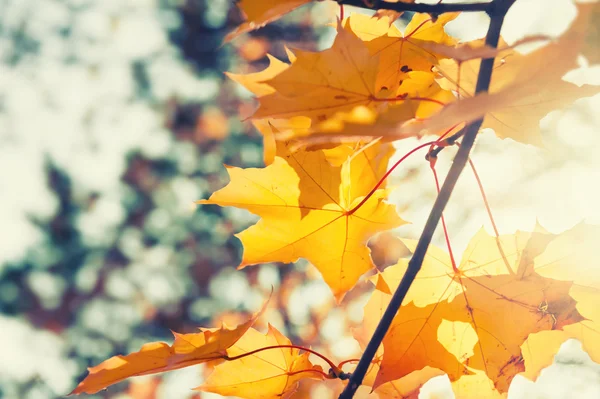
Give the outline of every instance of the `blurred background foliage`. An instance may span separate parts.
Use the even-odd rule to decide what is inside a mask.
[[[170,331],[191,332],[199,326],[214,326],[223,321],[234,324],[249,311],[254,311],[273,287],[285,287],[274,300],[271,319],[297,342],[313,343],[318,337],[317,323],[304,330],[308,320],[325,321],[327,313],[309,300],[292,302],[307,288],[328,293],[316,274],[306,280],[299,274],[307,265],[277,267],[271,264],[235,272],[242,248],[234,235],[255,220],[249,213],[212,206],[194,207],[193,201],[208,196],[228,181],[222,163],[245,167],[262,165],[261,139],[249,122],[241,122],[239,115],[249,115],[255,106],[248,93],[225,78],[223,71],[246,73],[267,67],[267,52],[286,60],[284,44],[313,51],[327,28],[313,28],[314,21],[324,20],[324,12],[306,7],[259,32],[241,38],[232,45],[221,46],[223,37],[242,17],[229,0],[1,0],[0,4],[0,209],[0,359],[0,398],[61,398],[86,374],[86,368],[116,354],[137,350],[144,342],[171,339]],[[177,382],[161,384],[159,378],[132,384],[124,383],[93,396],[107,398],[182,398],[195,396],[190,389],[202,381],[199,368],[173,373]]]

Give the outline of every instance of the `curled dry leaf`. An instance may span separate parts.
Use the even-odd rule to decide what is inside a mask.
[[[369,238],[376,233],[401,225],[405,222],[397,216],[394,206],[386,203],[387,191],[379,188],[356,212],[349,212],[360,203],[385,173],[388,160],[394,149],[388,144],[376,144],[357,151],[347,146],[342,149],[349,155],[344,163],[338,166],[330,164],[327,150],[289,152],[290,143],[278,143],[277,155],[271,165],[261,169],[243,169],[227,167],[231,181],[226,187],[213,194],[209,200],[203,200],[198,203],[244,208],[262,218],[258,223],[237,235],[244,245],[244,253],[240,267],[267,262],[292,262],[302,257],[313,263],[320,272],[338,300],[355,285],[361,275],[374,267],[366,244]]]
[[[89,374],[70,394],[76,394],[85,393],[92,394],[133,376],[139,376],[173,370],[222,358],[227,354],[226,350],[238,341],[248,330],[266,309],[268,300],[258,312],[245,322],[232,329],[223,326],[217,329],[205,329],[197,333],[181,334],[173,332],[175,340],[172,345],[162,342],[154,342],[143,345],[140,351],[123,356],[115,356],[108,359],[96,366],[88,368]]]
[[[288,398],[292,396],[299,381],[306,378],[323,379],[323,371],[321,367],[313,365],[308,358],[309,353],[299,353],[299,349],[293,348],[275,348],[261,351],[254,354],[220,364],[214,370],[205,383],[196,389],[226,396],[234,396],[247,399],[273,399]],[[228,356],[233,357],[245,354],[266,347],[280,345],[291,345],[290,340],[269,324],[268,333],[264,335],[252,328],[239,340],[227,350]]]

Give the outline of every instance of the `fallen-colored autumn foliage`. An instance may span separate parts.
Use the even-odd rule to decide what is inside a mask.
[[[340,398],[350,398],[361,384],[373,398],[417,398],[421,386],[435,376],[447,374],[458,398],[504,398],[515,375],[535,379],[567,339],[578,338],[594,361],[600,361],[600,263],[596,254],[600,227],[582,223],[562,233],[553,235],[537,225],[534,231],[492,236],[483,229],[475,234],[459,262],[455,262],[441,207],[434,204],[433,229],[425,227],[429,239],[441,217],[448,246],[447,251],[416,240],[399,239],[414,254],[381,271],[376,268],[367,245],[373,236],[406,223],[388,200],[391,188],[385,179],[406,157],[429,146],[429,166],[434,169],[437,152],[459,142],[467,157],[479,128],[492,128],[498,137],[543,147],[539,121],[552,111],[566,107],[578,99],[600,93],[600,85],[576,85],[563,79],[582,55],[597,63],[590,30],[599,12],[599,2],[576,4],[578,16],[559,38],[526,37],[509,46],[499,37],[503,19],[514,0],[499,0],[468,6],[488,13],[492,20],[487,39],[463,43],[447,33],[444,26],[459,16],[460,6],[428,5],[406,1],[361,1],[350,3],[379,9],[374,18],[360,14],[341,15],[335,24],[336,37],[331,47],[319,52],[288,49],[289,64],[269,55],[269,67],[253,74],[227,74],[255,95],[259,106],[251,120],[264,138],[264,168],[226,167],[231,182],[199,203],[246,209],[261,219],[237,235],[244,248],[239,268],[270,262],[289,263],[303,258],[316,267],[338,303],[362,280],[369,278],[374,286],[364,310],[363,322],[354,331],[355,342],[370,358],[363,357],[354,370],[351,358],[336,364],[320,352],[294,343],[270,324],[266,335],[251,327],[265,308],[235,328],[203,329],[199,333],[174,334],[174,343],[148,343],[135,353],[111,358],[94,367],[72,393],[94,393],[129,377],[156,373],[207,362],[219,361],[199,390],[251,399],[293,397],[299,382],[308,379],[327,385],[327,380],[350,380]],[[242,0],[239,5],[247,20],[226,37],[226,42],[272,21],[311,0]],[[395,150],[390,141],[429,134],[433,136],[387,168]],[[392,23],[409,7],[439,9],[439,13],[415,13],[403,33]],[[518,45],[542,40],[541,47],[527,54],[517,52]],[[455,180],[437,191],[449,197]],[[328,364],[329,371],[314,362],[313,357]],[[388,321],[383,334],[379,333],[383,319]]]

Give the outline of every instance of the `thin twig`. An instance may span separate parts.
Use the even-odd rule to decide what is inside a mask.
[[[407,293],[421,267],[427,250],[445,207],[452,193],[456,183],[467,162],[477,134],[483,122],[482,118],[467,125],[464,129],[464,137],[459,149],[428,218],[406,271],[391,299],[363,354],[346,387],[338,399],[351,399],[362,382],[367,371],[382,341],[385,336]],[[491,18],[490,25],[486,37],[486,44],[492,47],[497,47],[504,18],[508,10],[515,0],[494,0],[487,11]],[[482,60],[476,86],[476,93],[486,92],[489,88],[494,62],[494,58]]]
[[[474,164],[470,158],[469,163],[472,170],[475,178],[477,182],[485,207],[493,228],[495,235],[496,243],[501,256],[509,274],[514,275],[515,273],[511,267],[506,256],[501,243],[500,239],[500,235],[493,216],[492,211],[490,206],[482,183]]]
[[[489,12],[492,8],[492,2],[482,3],[439,3],[435,4],[413,3],[409,3],[399,2],[393,3],[375,0],[336,0],[340,4],[354,6],[376,10],[382,9],[396,11],[400,12],[405,11],[436,14],[440,14],[450,12]]]

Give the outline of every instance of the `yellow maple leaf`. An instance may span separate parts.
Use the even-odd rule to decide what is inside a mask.
[[[229,72],[225,72],[226,76],[245,87],[246,89],[250,91],[258,97],[274,93],[276,90],[272,87],[264,82],[274,77],[284,71],[290,66],[286,63],[269,54],[267,54],[269,61],[269,66],[265,69],[256,73],[244,74],[237,74]]]
[[[293,132],[292,136],[303,136],[308,134],[311,123],[311,119],[301,116],[284,119],[254,119],[252,122],[255,127],[263,136],[263,157],[265,165],[270,165],[274,160],[276,149],[276,140],[275,133],[286,132]],[[229,78],[240,84],[258,97],[260,97],[270,94],[275,93],[275,89],[265,82],[287,69],[289,65],[270,55],[267,55],[269,59],[269,67],[259,72],[248,74],[243,74],[225,73]],[[288,51],[289,58],[293,61],[295,58],[292,53]]]
[[[577,310],[586,319],[577,323],[564,326],[562,330],[546,331],[530,335],[527,341],[522,345],[522,350],[525,366],[524,376],[530,379],[535,379],[543,368],[550,366],[554,362],[554,357],[562,343],[571,338],[578,339],[582,344],[583,348],[595,362],[600,362],[600,308],[598,304],[600,300],[600,264],[597,260],[597,250],[600,239],[600,226],[580,224],[571,229],[558,235],[548,246],[545,252],[536,258],[533,268],[540,275],[562,281],[569,281],[573,284],[568,294],[577,301]],[[553,314],[556,310],[549,306],[545,311]]]
[[[200,203],[243,208],[261,217],[258,223],[237,235],[244,245],[244,253],[240,267],[267,262],[292,262],[302,257],[313,263],[320,272],[338,300],[356,283],[361,275],[374,267],[366,244],[369,238],[377,232],[389,229],[405,222],[397,216],[394,205],[384,203],[388,191],[379,188],[356,212],[349,212],[360,203],[384,174],[393,149],[390,145],[376,144],[357,151],[341,165],[332,165],[328,160],[328,153],[323,150],[290,152],[288,143],[280,143],[273,163],[262,169],[241,169],[233,167],[227,168],[231,181],[227,186]],[[347,146],[345,151],[354,152]]]
[[[379,113],[388,110],[388,105],[401,103],[385,114],[393,117],[383,117],[380,124],[384,127],[390,124],[390,118],[395,124],[415,118],[425,118],[438,111],[443,106],[454,100],[453,94],[448,90],[443,90],[435,81],[431,70],[432,62],[437,62],[436,55],[419,47],[423,43],[428,43],[434,40],[444,43],[455,43],[453,39],[444,33],[443,24],[455,17],[446,15],[434,23],[425,18],[415,17],[411,26],[415,30],[410,37],[402,37],[398,31],[382,30],[379,23],[362,15],[353,15],[346,20],[346,25],[338,24],[338,34],[331,49],[316,53],[297,50],[293,63],[289,66],[271,57],[270,66],[262,72],[248,75],[229,74],[230,77],[257,95],[260,106],[253,118],[258,119],[275,119],[306,118],[315,122],[326,121],[322,126],[309,130],[298,130],[291,127],[280,130],[284,134],[277,140],[283,140],[315,133],[333,133],[343,129],[344,135],[358,135],[370,122],[363,118],[356,119],[354,109],[365,109],[376,118]],[[390,79],[391,61],[394,57],[410,61],[415,69],[398,67],[398,72],[402,77],[402,83],[398,82],[392,90],[379,81]],[[383,50],[379,41],[373,40],[366,43],[361,39],[385,33],[380,39],[392,40]],[[387,63],[380,64],[379,53],[386,56]],[[353,28],[362,29],[359,37],[353,32]],[[385,69],[385,77],[380,73],[381,64]],[[397,108],[405,108],[408,112],[399,113]]]
[[[414,71],[431,72],[432,67],[438,63],[439,59],[445,57],[422,47],[424,43],[437,43],[447,45],[454,45],[458,41],[448,35],[444,29],[445,24],[457,17],[458,13],[445,13],[434,20],[428,14],[416,13],[403,34],[394,26],[390,26],[384,21],[371,18],[367,16],[358,14],[351,17],[348,22],[349,27],[353,30],[359,38],[366,41],[366,45],[371,55],[379,58],[380,62],[379,71],[376,81],[376,88],[385,88],[394,94],[402,94],[404,80],[409,72]]]
[[[312,378],[323,379],[323,369],[319,366],[314,366],[308,358],[309,354],[307,352],[300,354],[297,348],[278,348],[260,351],[256,353],[236,360],[228,361],[217,366],[204,383],[204,384],[195,389],[207,392],[211,392],[226,396],[234,396],[247,399],[277,399],[290,397],[299,381],[306,378]],[[291,345],[290,340],[269,324],[268,332],[264,335],[252,328],[247,331],[242,338],[227,350],[228,356],[233,357],[245,354],[266,347],[280,345]]]
[[[461,376],[461,378],[456,381],[452,382],[452,389],[457,399],[502,399],[507,397],[507,393],[499,393],[494,387],[494,383],[483,371],[477,371],[473,374]]]
[[[312,1],[313,0],[240,0],[237,5],[246,16],[246,21],[234,30],[226,35],[224,41],[228,42],[243,34],[259,28],[275,20],[297,8]]]
[[[567,31],[556,41],[526,55],[522,55],[511,49],[502,52],[496,60],[489,93],[464,104],[454,104],[453,111],[459,107],[472,113],[482,116],[486,114],[482,128],[492,128],[500,138],[510,138],[523,143],[541,146],[542,142],[539,125],[539,121],[552,110],[559,109],[579,98],[590,96],[600,92],[600,86],[583,85],[581,87],[562,79],[564,74],[577,66],[576,59],[582,48],[591,8],[590,4],[580,4],[578,8],[578,16]],[[451,90],[458,87],[462,97],[473,97],[481,60],[472,60],[459,63],[449,59],[441,60],[437,70],[445,77],[440,80],[441,87]],[[439,120],[448,120],[448,109],[445,115],[440,115]],[[474,116],[461,118],[466,121]]]
[[[197,333],[181,334],[173,332],[175,340],[172,345],[162,342],[155,342],[144,344],[140,350],[125,356],[119,355],[108,359],[96,366],[88,368],[89,375],[70,393],[75,394],[85,393],[92,394],[133,376],[139,376],[173,370],[222,358],[227,354],[226,350],[239,340],[262,314],[266,308],[267,301],[261,309],[245,322],[232,329],[223,326],[218,329],[205,329]]]
[[[420,135],[422,128],[422,124],[417,128],[404,127],[400,129],[401,134],[398,134],[399,127],[416,119],[422,120],[438,113],[446,105],[455,101],[455,97],[450,91],[442,89],[434,80],[434,75],[426,72],[415,71],[407,74],[403,87],[406,92],[407,100],[379,111],[362,105],[345,112],[338,112],[325,121],[318,124],[305,131],[293,130],[286,137],[294,137],[309,145],[321,142],[333,142],[344,141],[350,138],[378,136],[396,139]],[[429,133],[436,134],[441,134],[443,129],[449,124],[445,120],[441,128]]]
[[[472,240],[455,272],[449,257],[443,250],[432,247],[425,257],[422,268],[410,289],[383,342],[384,353],[380,371],[375,382],[375,386],[404,376],[425,366],[437,367],[446,372],[453,381],[469,371],[465,368],[485,371],[499,392],[506,392],[513,377],[523,369],[520,347],[530,334],[546,330],[558,329],[581,321],[582,317],[575,307],[576,302],[569,294],[572,283],[540,276],[532,267],[533,261],[554,238],[551,234],[522,232],[497,239],[481,230]],[[402,259],[398,264],[387,268],[381,275],[389,287],[396,287],[405,272],[408,262]],[[407,247],[414,249],[415,241],[405,240]],[[460,329],[450,323],[460,322],[464,328]],[[385,296],[390,294],[376,291],[374,295]]]
[[[286,69],[271,79],[263,82],[275,89],[275,93],[259,97],[260,107],[254,116],[256,118],[288,118],[294,116],[305,116],[315,120],[323,120],[337,111],[348,109],[360,104],[370,104],[376,101],[378,92],[374,86],[379,64],[377,57],[372,57],[364,43],[349,28],[345,29],[338,22],[338,33],[331,48],[320,52],[295,51],[296,60]]]

